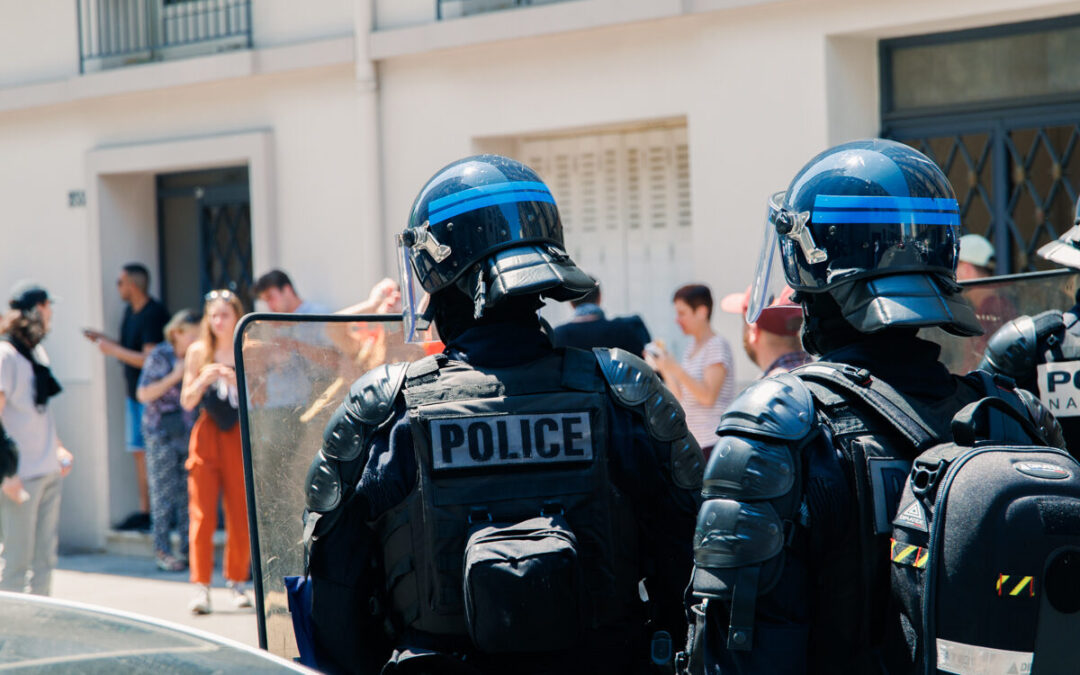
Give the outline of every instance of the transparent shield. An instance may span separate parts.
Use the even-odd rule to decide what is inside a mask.
[[[235,346],[241,408],[241,418],[260,644],[274,654],[287,658],[298,656],[283,578],[304,573],[303,525],[301,519],[305,504],[305,474],[321,443],[325,425],[356,379],[369,370],[385,363],[413,361],[428,353],[424,346],[405,342],[403,321],[399,315],[328,315],[254,314],[245,317],[236,333]]]
[[[1054,271],[992,277],[961,283],[964,295],[974,308],[976,316],[985,332],[982,336],[964,338],[951,335],[938,328],[925,328],[919,336],[942,345],[941,359],[952,373],[964,374],[976,368],[982,359],[988,340],[1002,325],[1019,316],[1036,314],[1051,309],[1065,310],[1073,306],[1075,293],[1080,284],[1080,271],[1063,269]]]

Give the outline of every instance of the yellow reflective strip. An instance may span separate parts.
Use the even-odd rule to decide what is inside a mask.
[[[908,545],[892,560],[895,562],[900,562],[907,558],[910,554],[918,549],[918,547],[914,545]]]
[[[920,548],[916,557],[915,566],[917,568],[925,568],[928,558],[928,550],[926,549]]]
[[[1002,587],[1005,582],[1009,579],[1009,575],[1000,574],[997,583],[997,591],[999,595],[1001,595]]]
[[[1029,576],[1024,576],[1021,580],[1017,585],[1010,593],[1010,595],[1015,596],[1019,595],[1022,590],[1030,583],[1032,582],[1033,577]]]

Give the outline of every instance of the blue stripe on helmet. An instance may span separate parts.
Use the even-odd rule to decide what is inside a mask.
[[[545,202],[555,205],[555,200],[549,192],[529,191],[515,191],[498,193],[473,199],[447,207],[435,212],[429,212],[428,224],[437,224],[457,215],[484,207],[521,202]]]
[[[811,217],[812,222],[824,224],[839,224],[850,223],[873,224],[881,223],[903,225],[960,225],[960,218],[958,213],[901,210],[869,211],[822,211],[815,209]]]
[[[531,181],[516,181],[512,182],[497,183],[470,188],[454,194],[432,200],[428,206],[429,213],[434,212],[459,202],[495,193],[528,190],[535,190],[550,194],[548,187],[543,182]]]
[[[943,198],[845,195],[816,195],[814,205],[815,209],[820,208],[894,209],[905,210],[939,210],[960,211],[956,199]]]

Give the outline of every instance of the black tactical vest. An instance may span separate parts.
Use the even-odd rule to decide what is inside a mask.
[[[463,560],[468,532],[487,523],[517,523],[551,513],[563,516],[576,537],[586,591],[582,603],[584,632],[619,630],[642,625],[642,604],[638,596],[639,566],[637,532],[629,505],[609,479],[609,416],[612,402],[594,354],[571,349],[564,354],[557,351],[525,366],[482,370],[438,356],[411,364],[402,385],[418,470],[417,484],[405,500],[379,518],[374,527],[382,543],[386,590],[397,630],[427,634],[441,643],[469,648],[463,592]]]
[[[890,597],[889,542],[893,518],[913,459],[925,448],[918,448],[893,425],[883,420],[873,401],[852,396],[851,391],[808,376],[816,366],[812,364],[794,372],[803,379],[814,399],[818,418],[855,481],[850,487],[860,510],[849,519],[847,529],[832,541],[797,542],[792,550],[810,570],[813,581],[808,655],[809,673],[901,673],[909,662],[902,628]],[[949,423],[959,408],[986,395],[979,378],[967,377],[957,379],[957,393],[927,406],[906,397],[908,405],[933,427],[937,438],[950,438]],[[830,497],[811,481],[803,488],[810,511],[830,511]],[[866,386],[866,395],[874,395]]]

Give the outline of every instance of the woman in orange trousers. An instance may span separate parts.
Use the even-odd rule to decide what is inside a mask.
[[[207,293],[200,338],[187,350],[180,405],[189,410],[200,407],[200,414],[192,430],[187,461],[189,497],[189,548],[191,580],[196,586],[196,595],[188,607],[195,615],[211,612],[210,588],[213,566],[213,535],[217,525],[217,503],[220,494],[224,505],[226,537],[224,571],[232,602],[237,607],[251,607],[244,585],[250,575],[250,555],[245,488],[239,424],[235,366],[231,340],[236,325],[244,310],[239,300],[229,289]]]

